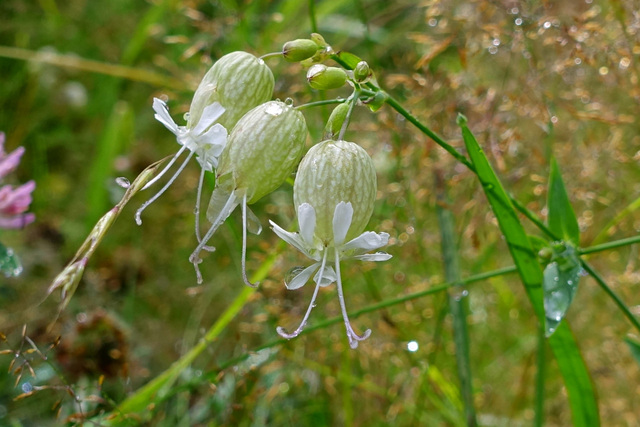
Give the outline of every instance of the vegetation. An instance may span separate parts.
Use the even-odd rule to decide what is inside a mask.
[[[16,253],[24,268],[21,275],[0,280],[0,424],[5,425],[384,425],[516,426],[521,425],[636,425],[640,378],[640,316],[638,248],[640,224],[640,136],[637,119],[640,94],[640,24],[632,2],[591,0],[578,3],[546,2],[324,0],[242,1],[166,0],[93,2],[4,0],[0,5],[3,24],[0,30],[0,130],[6,133],[5,151],[25,147],[20,166],[7,180],[36,183],[31,209],[36,221],[21,230],[1,230],[0,241]],[[258,289],[245,286],[241,277],[243,229],[240,212],[233,214],[209,241],[217,248],[199,266],[205,282],[198,284],[189,258],[195,247],[193,209],[201,170],[192,161],[169,190],[144,212],[144,223],[138,227],[133,215],[149,196],[140,190],[159,169],[159,161],[176,152],[175,137],[154,119],[153,97],[167,99],[174,119],[187,111],[200,80],[217,59],[238,49],[259,56],[280,51],[287,41],[307,38],[320,32],[335,51],[325,64],[351,71],[364,58],[376,79],[356,86],[356,98],[370,103],[354,107],[344,137],[367,150],[377,171],[377,195],[368,229],[390,234],[385,263],[347,262],[340,266],[350,320],[358,334],[370,328],[372,335],[353,350],[346,339],[335,285],[320,289],[317,304],[303,333],[289,341],[278,336],[278,325],[290,332],[304,316],[313,289],[287,290],[283,283],[297,265],[310,265],[306,257],[283,243],[267,226],[270,219],[287,230],[297,230],[292,179],[251,206],[265,229],[259,236],[248,235],[247,270]],[[306,67],[276,55],[264,59],[275,75],[274,97],[302,106],[309,133],[305,150],[324,139],[325,125],[336,103],[345,102],[355,88],[316,90],[305,81]],[[215,186],[213,174],[206,174],[204,203]]]

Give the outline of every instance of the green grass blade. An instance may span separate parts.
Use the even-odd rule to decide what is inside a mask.
[[[507,244],[538,318],[543,322],[544,316],[542,285],[542,272],[535,253],[525,231],[507,194],[488,161],[484,153],[475,138],[466,125],[466,120],[460,115],[458,122],[462,129],[463,139],[472,163],[496,217]]]
[[[459,258],[456,244],[457,240],[454,229],[454,220],[452,212],[446,209],[446,198],[443,180],[436,178],[438,198],[441,203],[436,204],[436,209],[440,226],[442,252],[445,270],[445,281],[459,285],[450,290],[448,297],[449,301],[449,308],[452,316],[454,341],[456,349],[455,355],[462,398],[464,405],[466,425],[470,427],[477,426],[473,397],[468,328],[467,327],[467,298],[462,297],[467,291],[460,283],[461,279]]]
[[[171,388],[182,372],[189,367],[194,360],[224,331],[227,326],[238,314],[247,303],[256,289],[244,286],[241,291],[235,299],[220,316],[203,337],[192,349],[175,362],[164,372],[123,401],[113,412],[101,418],[102,425],[128,425],[128,421],[139,420],[149,415],[148,408],[152,408],[154,404],[163,399],[166,394],[171,393]],[[276,259],[278,253],[273,253],[261,266],[251,278],[251,282],[258,282],[265,278]]]
[[[629,338],[625,338],[625,342],[628,344],[630,351],[632,355],[639,364],[640,364],[640,343],[637,342]]]
[[[132,109],[124,102],[118,102],[114,107],[101,137],[98,142],[88,178],[87,197],[87,216],[86,221],[87,229],[90,229],[101,216],[110,204],[109,196],[108,181],[114,179],[113,170],[115,159],[124,146],[133,138],[133,125],[134,119]]]
[[[551,158],[551,167],[549,180],[548,197],[548,224],[550,229],[555,235],[560,236],[565,240],[570,242],[577,246],[579,245],[580,232],[577,220],[571,204],[555,158]]]
[[[466,125],[466,119],[460,115],[458,122],[462,130],[463,139],[471,160],[500,226],[528,295],[542,325],[544,320],[542,285],[543,278],[542,271],[523,227],[508,196],[475,138]],[[588,371],[574,338],[566,322],[563,322],[548,340],[561,371],[568,393],[574,424],[578,426],[599,426],[599,413],[595,394]]]
[[[563,377],[568,394],[574,426],[600,426],[599,412],[594,388],[588,371],[566,319],[547,340],[554,354]]]

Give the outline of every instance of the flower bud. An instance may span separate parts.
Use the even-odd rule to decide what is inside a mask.
[[[188,128],[194,127],[199,121],[205,107],[215,102],[220,103],[225,110],[224,114],[217,121],[230,131],[244,114],[253,108],[271,99],[274,87],[274,76],[264,61],[246,52],[238,51],[227,54],[219,59],[206,74],[195,92],[189,114]]]
[[[327,140],[333,138],[333,136],[338,135],[345,120],[347,116],[350,106],[348,102],[343,102],[345,103],[340,104],[333,110],[325,127],[324,136]]]
[[[305,39],[295,39],[297,40],[290,41],[284,44],[282,51],[285,60],[292,62],[299,62],[305,60],[314,56],[319,49],[318,45],[313,40]]]
[[[333,220],[336,207],[340,202],[351,203],[353,208],[353,216],[345,241],[348,241],[361,234],[371,217],[375,200],[377,187],[376,177],[373,161],[364,149],[353,142],[326,140],[311,148],[300,163],[294,186],[294,202],[296,210],[304,203],[308,203],[315,209],[316,217],[316,224],[315,235],[323,241],[326,246],[333,242]]]
[[[311,87],[315,89],[322,90],[334,89],[342,87],[347,82],[347,74],[343,69],[335,67],[328,67],[321,64],[317,64],[308,69],[307,75],[307,79]]]
[[[218,178],[224,180],[231,178],[235,190],[246,190],[247,203],[251,204],[273,191],[292,173],[299,161],[303,151],[307,133],[306,123],[302,113],[284,102],[270,101],[256,107],[244,115],[238,122],[229,136],[228,142],[220,157],[217,172]]]
[[[372,73],[368,64],[366,61],[360,61],[356,66],[353,71],[354,79],[357,83],[366,83],[372,77]]]

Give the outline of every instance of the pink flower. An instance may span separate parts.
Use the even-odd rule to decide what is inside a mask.
[[[30,181],[14,189],[11,185],[5,185],[0,187],[0,228],[21,228],[34,221],[35,217],[34,213],[26,213],[32,200],[31,194],[35,188],[35,181]],[[25,150],[22,146],[7,154],[4,150],[5,134],[0,131],[0,180],[13,171],[18,166],[21,157]]]

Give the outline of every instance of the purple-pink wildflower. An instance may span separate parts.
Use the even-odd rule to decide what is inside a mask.
[[[21,228],[34,221],[36,216],[32,213],[26,212],[32,200],[32,193],[35,188],[35,181],[27,181],[29,182],[15,188],[10,185],[4,185],[0,187],[0,228]],[[24,147],[19,147],[10,153],[7,154],[4,150],[5,134],[0,131],[0,181],[17,167],[24,152]]]

